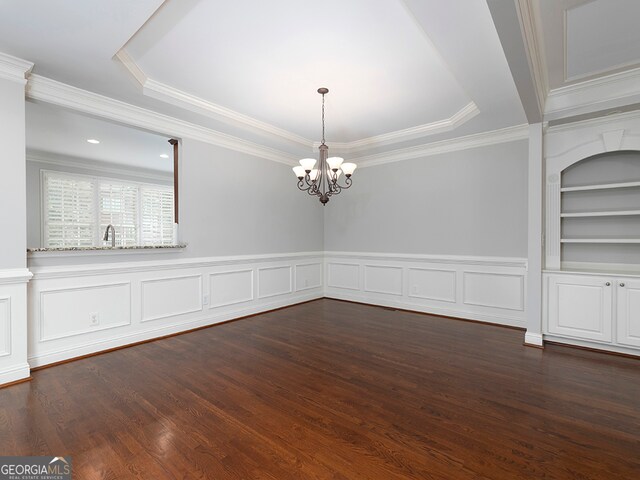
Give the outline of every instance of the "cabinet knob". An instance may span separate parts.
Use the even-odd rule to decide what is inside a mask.
[[[610,286],[612,284],[610,282],[606,282],[605,284],[606,286]]]
[[[625,285],[626,284],[621,282],[619,285],[620,287],[624,287]]]

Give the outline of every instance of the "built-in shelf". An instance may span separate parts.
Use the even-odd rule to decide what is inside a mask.
[[[619,183],[601,184],[580,186],[570,187],[565,187],[561,188],[561,192],[573,192],[580,191],[601,190],[640,187],[640,180],[635,182],[627,182]]]
[[[562,238],[560,243],[571,243],[594,244],[640,244],[640,238]]]
[[[624,216],[635,216],[640,215],[640,210],[621,210],[617,211],[601,211],[579,212],[569,212],[561,213],[561,218],[593,217],[601,217]]]

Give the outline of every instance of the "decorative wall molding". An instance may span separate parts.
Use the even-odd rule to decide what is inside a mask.
[[[0,357],[11,355],[11,296],[2,296],[0,299],[0,332],[2,332],[2,336],[0,339]]]
[[[363,252],[325,252],[325,268],[327,272],[326,297],[355,301],[422,312],[521,327],[525,326],[526,284],[526,258],[508,258],[367,253]],[[469,275],[475,275],[476,282],[468,282]]]
[[[0,270],[0,285],[9,284],[13,284],[26,283],[32,278],[33,274],[29,269],[25,268],[18,268],[16,269],[6,269]]]
[[[58,278],[82,277],[87,276],[121,274],[170,270],[219,267],[220,266],[249,264],[260,264],[277,261],[297,261],[322,258],[323,252],[298,252],[290,253],[210,257],[170,260],[155,260],[136,262],[119,262],[115,264],[93,264],[40,267],[32,267],[33,280],[40,280]]]
[[[640,98],[640,68],[633,69],[585,81],[551,90],[548,95],[545,110],[545,120],[551,120],[603,110],[639,102]]]
[[[99,117],[155,131],[173,137],[193,139],[250,155],[289,165],[297,164],[297,157],[282,151],[267,147],[195,124],[139,107],[95,93],[84,90],[38,75],[30,75],[27,87],[27,94],[29,98],[65,107]]]
[[[544,112],[547,98],[549,92],[547,64],[545,56],[542,31],[539,14],[537,7],[532,0],[517,0],[516,5],[530,69],[533,74],[533,81],[536,91],[536,95],[540,112]]]
[[[231,270],[212,273],[209,275],[210,309],[226,306],[249,302],[255,299],[254,288],[254,269],[240,269],[238,270]]]
[[[66,156],[63,158],[48,152],[28,150],[26,154],[26,160],[29,162],[34,162],[61,167],[81,169],[99,173],[104,173],[110,175],[126,176],[148,181],[151,180],[173,182],[173,173],[152,170],[128,168],[124,165],[120,166],[113,164],[102,164],[105,162],[95,162],[90,160]]]
[[[0,52],[0,78],[17,82],[23,84],[23,85],[27,83],[26,77],[28,76],[33,68],[34,64],[25,60]]]
[[[111,323],[106,323],[103,317],[101,324],[95,326],[85,322],[84,328],[70,329],[64,329],[67,323],[77,323],[77,316],[85,314],[87,318],[90,311],[101,310],[100,301],[112,305],[117,305],[123,301],[129,304],[131,296],[131,282],[127,281],[84,285],[80,286],[76,285],[66,287],[49,289],[39,291],[39,304],[40,308],[39,325],[39,342],[45,342],[131,325],[131,315],[130,308],[123,309],[115,315]],[[47,299],[61,298],[54,306]],[[69,304],[73,305],[72,310],[67,309]],[[65,309],[63,314],[56,310]],[[76,317],[76,322],[71,317]],[[52,314],[53,318],[47,317]]]
[[[528,125],[517,125],[519,126],[509,127],[503,129],[460,137],[386,152],[354,158],[350,158],[350,161],[357,163],[360,168],[420,158],[457,151],[528,139]]]
[[[480,113],[480,111],[474,102],[470,102],[452,116],[446,119],[393,132],[370,137],[352,142],[334,142],[328,143],[329,148],[333,151],[348,155],[358,151],[408,141],[454,130],[468,121]],[[313,146],[315,150],[320,146],[320,142],[314,142]]]
[[[189,274],[187,275],[167,276],[159,278],[144,279],[140,281],[141,322],[147,322],[199,312],[203,311],[203,274]]]
[[[257,269],[258,287],[258,298],[261,299],[283,295],[292,293],[293,289],[292,268],[289,264],[285,266],[274,266],[259,268]]]
[[[323,265],[321,261],[312,263],[296,264],[295,269],[295,290],[298,292],[320,287],[322,286],[322,277]]]

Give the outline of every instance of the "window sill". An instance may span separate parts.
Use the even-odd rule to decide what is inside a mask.
[[[46,247],[38,248],[27,248],[27,258],[61,257],[72,256],[119,255],[128,254],[165,253],[179,252],[186,248],[187,244],[176,244],[174,245],[165,245],[125,246],[120,246],[112,247],[108,246],[90,247],[58,247],[50,248]]]

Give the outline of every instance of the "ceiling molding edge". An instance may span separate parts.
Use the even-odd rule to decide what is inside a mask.
[[[624,105],[625,100],[627,104],[640,102],[640,67],[626,71],[616,73],[551,90],[548,96],[545,111],[545,120],[554,120]]]
[[[103,165],[104,161],[100,161],[56,154],[49,152],[37,150],[27,150],[25,159],[29,162],[35,162],[54,166],[75,168],[102,173],[138,178],[141,180],[147,179],[147,184],[149,180],[172,181],[174,177],[172,172],[164,172],[157,170],[153,170],[138,168],[129,168],[125,165],[120,166],[115,164],[113,166]]]
[[[0,78],[17,82],[24,85],[27,81],[26,78],[30,73],[33,68],[34,64],[31,62],[0,52]]]
[[[447,119],[434,122],[388,133],[370,137],[352,142],[331,142],[327,144],[331,149],[346,154],[371,148],[403,142],[454,130],[468,121],[480,113],[479,107],[472,101]],[[314,142],[313,147],[318,149],[320,142]]]
[[[584,128],[599,127],[605,125],[611,125],[612,122],[640,120],[640,110],[632,110],[630,111],[606,115],[555,125],[549,125],[546,131],[548,135],[551,135],[568,131],[573,131]]]
[[[544,112],[546,102],[549,92],[549,78],[545,53],[539,13],[536,7],[531,0],[516,0],[516,7],[524,42],[528,60],[533,77],[539,109],[540,112]]]
[[[259,134],[274,136],[292,143],[297,146],[312,147],[312,141],[296,134],[219,105],[152,79],[145,74],[124,48],[116,53],[115,58],[119,60],[131,74],[140,86],[144,95],[215,119],[234,126],[239,126]]]
[[[99,117],[175,137],[193,139],[250,155],[288,165],[297,165],[296,157],[288,153],[261,145],[166,115],[91,92],[38,75],[31,74],[28,80],[26,94],[31,99],[53,104]]]
[[[356,163],[361,168],[402,161],[425,157],[457,151],[522,140],[529,138],[529,124],[523,124],[497,130],[486,132],[450,139],[387,152],[350,159],[350,161]]]
[[[124,48],[116,53],[115,58],[119,60],[135,79],[141,88],[144,95],[215,119],[231,125],[241,127],[263,135],[275,136],[280,140],[285,140],[296,146],[317,149],[320,144],[281,128],[208,101],[152,79],[146,75]],[[345,154],[371,148],[403,142],[454,130],[480,113],[479,107],[472,101],[448,118],[434,122],[349,142],[339,142],[327,144],[333,149]]]

